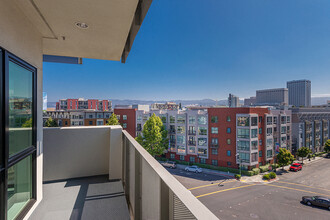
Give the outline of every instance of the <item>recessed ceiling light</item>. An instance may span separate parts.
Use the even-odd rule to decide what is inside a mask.
[[[89,27],[86,23],[82,22],[76,22],[75,25],[79,28],[83,29],[87,29]]]

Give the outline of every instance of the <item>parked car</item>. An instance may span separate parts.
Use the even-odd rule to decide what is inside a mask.
[[[291,171],[295,171],[296,172],[302,170],[302,165],[299,163],[294,163],[290,166],[289,170]]]
[[[173,169],[174,169],[178,166],[176,166],[176,162],[172,161],[167,161],[161,164],[165,167],[167,167]]]
[[[318,196],[308,197],[310,196],[303,196],[302,198],[302,202],[303,202],[308,205],[310,206],[313,205],[326,208],[329,210],[330,210],[330,198]]]
[[[326,158],[330,158],[330,153],[326,153],[328,154],[324,157]]]
[[[201,173],[202,171],[202,169],[195,165],[191,166],[189,166],[185,168],[185,171],[193,172],[197,173]]]

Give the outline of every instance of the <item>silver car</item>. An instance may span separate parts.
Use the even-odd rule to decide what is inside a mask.
[[[195,165],[191,166],[189,166],[185,168],[185,171],[199,173],[203,172],[202,171],[202,169]]]

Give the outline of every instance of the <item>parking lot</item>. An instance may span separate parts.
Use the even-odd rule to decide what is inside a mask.
[[[190,173],[180,169],[168,169],[174,176],[217,216],[221,219],[277,219],[281,220],[286,219],[310,219],[319,220],[323,219],[330,220],[330,211],[322,208],[308,206],[301,203],[301,196],[314,196],[316,195],[330,197],[330,159],[322,159],[303,166],[303,170],[298,172],[286,172],[278,176],[279,180],[268,183],[247,183],[234,180],[224,176],[201,173]]]

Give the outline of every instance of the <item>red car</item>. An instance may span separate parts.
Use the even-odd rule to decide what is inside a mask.
[[[294,163],[290,166],[289,170],[291,171],[295,171],[296,172],[302,170],[302,165],[299,163]]]

